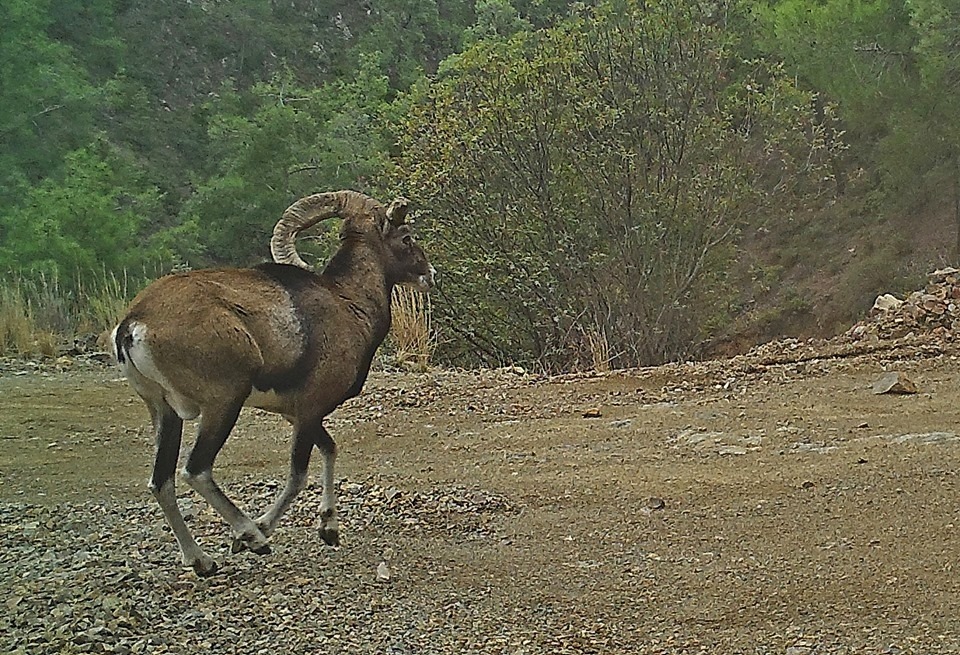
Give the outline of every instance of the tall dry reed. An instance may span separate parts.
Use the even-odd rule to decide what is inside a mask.
[[[427,369],[436,346],[436,336],[432,329],[431,320],[432,311],[429,295],[403,286],[399,286],[394,289],[392,300],[392,325],[390,337],[394,359],[399,364],[422,372]]]
[[[12,273],[0,278],[0,355],[28,356],[39,355],[51,356],[57,353],[58,344],[71,342],[75,337],[102,333],[114,324],[136,289],[126,274],[119,276],[104,272],[85,276],[70,288],[61,284],[56,276],[40,275],[28,276]]]

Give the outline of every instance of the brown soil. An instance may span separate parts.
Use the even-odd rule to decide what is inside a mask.
[[[527,627],[528,641],[496,646],[497,627],[447,616],[448,628],[471,636],[481,652],[923,653],[960,651],[960,516],[960,358],[935,347],[895,347],[839,356],[766,356],[589,376],[544,378],[513,370],[375,375],[364,393],[332,416],[328,426],[341,447],[337,478],[368,479],[408,492],[452,485],[481,489],[508,499],[513,511],[492,514],[489,534],[478,541],[440,532],[394,543],[395,582],[426,603],[446,589]],[[154,504],[145,486],[152,454],[145,410],[112,369],[0,375],[0,503],[69,504],[97,500]],[[226,484],[236,477],[278,480],[285,473],[287,426],[272,415],[246,410],[215,469]],[[870,385],[887,370],[903,371],[919,386],[917,395],[874,395]],[[345,512],[341,528],[345,552],[365,538]],[[156,545],[171,571],[180,568],[172,539],[164,532]],[[316,552],[309,556],[321,568],[338,564]],[[426,562],[444,562],[439,574],[425,574]],[[294,547],[267,557],[304,557]],[[292,538],[281,523],[273,542]]]

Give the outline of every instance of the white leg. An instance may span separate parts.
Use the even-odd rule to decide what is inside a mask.
[[[205,576],[215,573],[217,569],[216,563],[197,545],[184,520],[177,503],[175,486],[175,473],[179,452],[183,424],[182,420],[170,406],[160,398],[160,392],[148,381],[140,380],[141,384],[138,389],[142,394],[149,407],[156,434],[156,446],[154,466],[149,487],[161,508],[167,523],[172,530],[181,551],[183,565],[192,566],[198,575]],[[137,372],[131,369],[132,379],[136,379]]]
[[[270,547],[265,537],[256,524],[239,509],[222,491],[213,479],[211,471],[206,470],[192,475],[188,470],[183,473],[186,480],[224,519],[231,527],[234,537],[232,552],[236,552],[247,548],[258,554],[270,554]]]
[[[177,504],[174,480],[170,478],[158,489],[152,489],[153,493],[165,516],[167,522],[173,532],[182,554],[182,561],[184,565],[193,567],[198,575],[205,576],[213,574],[218,569],[215,561],[211,558],[197,545],[184,520]]]
[[[238,403],[228,408],[212,408],[203,412],[196,441],[188,459],[184,472],[185,479],[223,518],[231,527],[234,537],[232,552],[237,552],[246,548],[258,554],[269,554],[270,548],[265,537],[255,523],[238,508],[222,491],[212,477],[212,468],[217,454],[223,446],[239,415],[242,404]]]
[[[309,465],[314,444],[313,440],[307,433],[298,429],[294,434],[291,447],[290,466],[288,477],[284,487],[272,507],[257,520],[257,524],[265,536],[270,536],[275,529],[280,519],[292,504],[294,500],[306,485]]]
[[[336,455],[336,444],[322,424],[322,419],[300,422],[296,425],[291,457],[290,474],[284,489],[275,503],[257,522],[262,528],[266,528],[266,535],[271,532],[282,515],[305,485],[310,458],[314,445],[319,449],[323,458],[323,469],[322,473],[323,489],[320,511],[319,529],[321,538],[329,545],[339,546],[339,538],[334,475]]]
[[[321,538],[329,545],[339,545],[338,521],[336,507],[336,496],[334,476],[334,468],[336,457],[335,448],[323,449],[323,493],[322,497],[319,528]]]
[[[308,477],[306,471],[299,471],[291,470],[290,474],[282,491],[275,502],[268,511],[258,518],[256,522],[262,533],[268,537],[273,533],[280,519],[289,508],[298,495],[306,485]]]

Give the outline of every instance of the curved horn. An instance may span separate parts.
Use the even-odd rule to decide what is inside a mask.
[[[409,201],[403,196],[392,201],[386,212],[387,218],[391,224],[398,227],[404,224],[409,207]]]
[[[270,244],[271,252],[275,262],[294,265],[306,269],[311,268],[302,259],[296,250],[295,241],[299,233],[326,219],[336,216],[346,219],[368,219],[373,220],[387,215],[382,205],[374,199],[355,191],[344,190],[335,192],[319,193],[301,198],[286,209],[274,229]]]

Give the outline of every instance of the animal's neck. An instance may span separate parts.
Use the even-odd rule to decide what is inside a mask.
[[[381,257],[364,243],[346,240],[324,270],[324,275],[357,317],[368,324],[372,330],[372,335],[378,344],[385,337],[390,325],[390,298],[393,285],[380,262]]]

